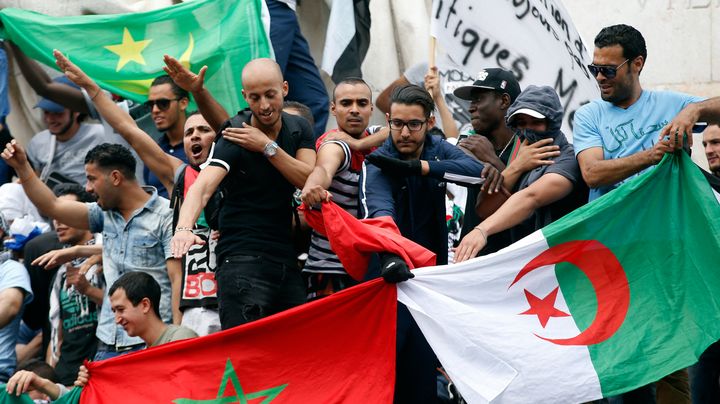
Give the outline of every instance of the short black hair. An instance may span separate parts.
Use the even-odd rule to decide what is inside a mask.
[[[125,273],[113,283],[109,290],[108,296],[112,296],[116,290],[123,289],[128,299],[136,307],[144,298],[148,298],[155,313],[159,317],[161,317],[159,308],[161,293],[160,287],[157,281],[150,275],[144,272],[135,271]]]
[[[435,108],[435,104],[431,96],[425,88],[415,85],[409,84],[407,85],[402,85],[395,88],[392,92],[390,98],[390,105],[397,103],[407,105],[418,105],[422,107],[426,118],[429,118]]]
[[[76,196],[78,201],[86,203],[95,202],[96,200],[93,194],[88,192],[80,185],[72,183],[60,183],[53,188],[53,191],[56,197],[67,195],[72,195]]]
[[[32,372],[41,377],[49,380],[54,383],[56,383],[59,381],[56,373],[54,368],[45,362],[37,358],[33,358],[24,361],[18,364],[17,369],[18,371],[23,370]]]
[[[638,30],[631,26],[622,24],[609,26],[602,29],[595,38],[594,42],[595,48],[603,48],[609,46],[618,45],[622,47],[623,51],[623,57],[632,60],[641,55],[646,62],[647,58],[647,52],[645,39]]]
[[[124,146],[117,144],[104,143],[96,146],[87,153],[84,164],[94,163],[102,169],[111,170],[119,170],[128,180],[135,180],[136,160],[130,151]]]
[[[336,84],[333,90],[333,97],[332,101],[335,102],[336,98],[336,90],[339,86],[344,84],[351,85],[365,85],[368,89],[370,93],[372,99],[372,90],[369,85],[366,81],[359,77],[349,77],[344,79]]]
[[[314,127],[315,123],[313,114],[311,109],[306,105],[302,103],[295,101],[283,101],[283,109],[287,108],[294,109],[298,111],[300,116],[304,118],[309,122],[311,127]]]
[[[152,81],[151,86],[152,87],[165,84],[170,84],[173,92],[178,99],[187,98],[189,99],[189,93],[185,90],[178,86],[172,79],[169,75],[165,74],[157,77]]]

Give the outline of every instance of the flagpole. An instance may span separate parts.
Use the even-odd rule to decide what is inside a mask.
[[[430,37],[429,46],[428,70],[428,71],[432,71],[430,69],[436,65],[436,43],[437,41],[435,37],[431,35]],[[430,94],[431,96],[432,98],[432,94]]]

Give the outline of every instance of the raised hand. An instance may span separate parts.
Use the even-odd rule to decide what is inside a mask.
[[[9,143],[7,143],[5,148],[1,155],[6,162],[9,166],[17,171],[21,179],[23,176],[18,172],[24,168],[31,169],[28,162],[27,155],[23,148],[14,139]]]
[[[192,93],[202,90],[204,84],[204,80],[207,69],[207,66],[203,66],[196,75],[171,56],[165,54],[163,59],[166,66],[162,68],[173,80],[178,86],[187,91]]]
[[[90,90],[99,90],[99,86],[81,69],[73,63],[64,55],[59,50],[53,50],[53,54],[56,60],[56,64],[72,82],[85,89],[90,93]]]

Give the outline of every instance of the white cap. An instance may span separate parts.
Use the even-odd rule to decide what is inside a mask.
[[[530,116],[539,119],[545,119],[546,117],[542,114],[534,110],[527,108],[521,108],[514,112],[508,117],[507,121],[510,122],[515,115],[522,114],[528,115]]]

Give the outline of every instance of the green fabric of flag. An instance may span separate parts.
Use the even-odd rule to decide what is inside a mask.
[[[6,387],[3,383],[0,387],[0,404],[34,404],[34,401],[26,393],[19,396],[8,394],[5,388]],[[57,400],[53,401],[54,404],[75,404],[79,403],[82,389],[78,387],[74,387],[65,395]]]
[[[720,240],[720,210],[710,185],[687,155],[669,156],[657,168],[542,230],[550,247],[557,246],[569,240],[596,240],[612,252],[626,278],[624,286],[622,276],[616,276],[615,269],[605,258],[587,262],[587,266],[604,265],[603,269],[589,278],[596,278],[594,284],[588,277],[589,269],[579,270],[575,264],[565,262],[556,264],[556,275],[572,315],[581,331],[596,323],[602,323],[610,329],[614,321],[619,327],[612,337],[597,344],[588,344],[591,360],[600,380],[604,397],[640,386],[695,363],[705,347],[716,341],[720,331],[717,317],[720,312],[720,273],[717,269]]]
[[[149,12],[113,15],[53,17],[21,9],[2,9],[0,15],[3,26],[0,36],[12,40],[29,56],[47,65],[55,67],[52,49],[59,49],[105,89],[138,102],[145,101],[151,81],[163,73],[163,55],[167,54],[174,57],[194,72],[198,72],[203,65],[207,65],[206,87],[230,114],[246,106],[241,94],[241,71],[245,64],[252,59],[272,56],[272,51],[262,18],[262,0],[195,0]]]
[[[5,384],[0,384],[0,404],[34,404],[34,402],[27,394],[23,394],[19,396],[13,395],[7,393]]]

